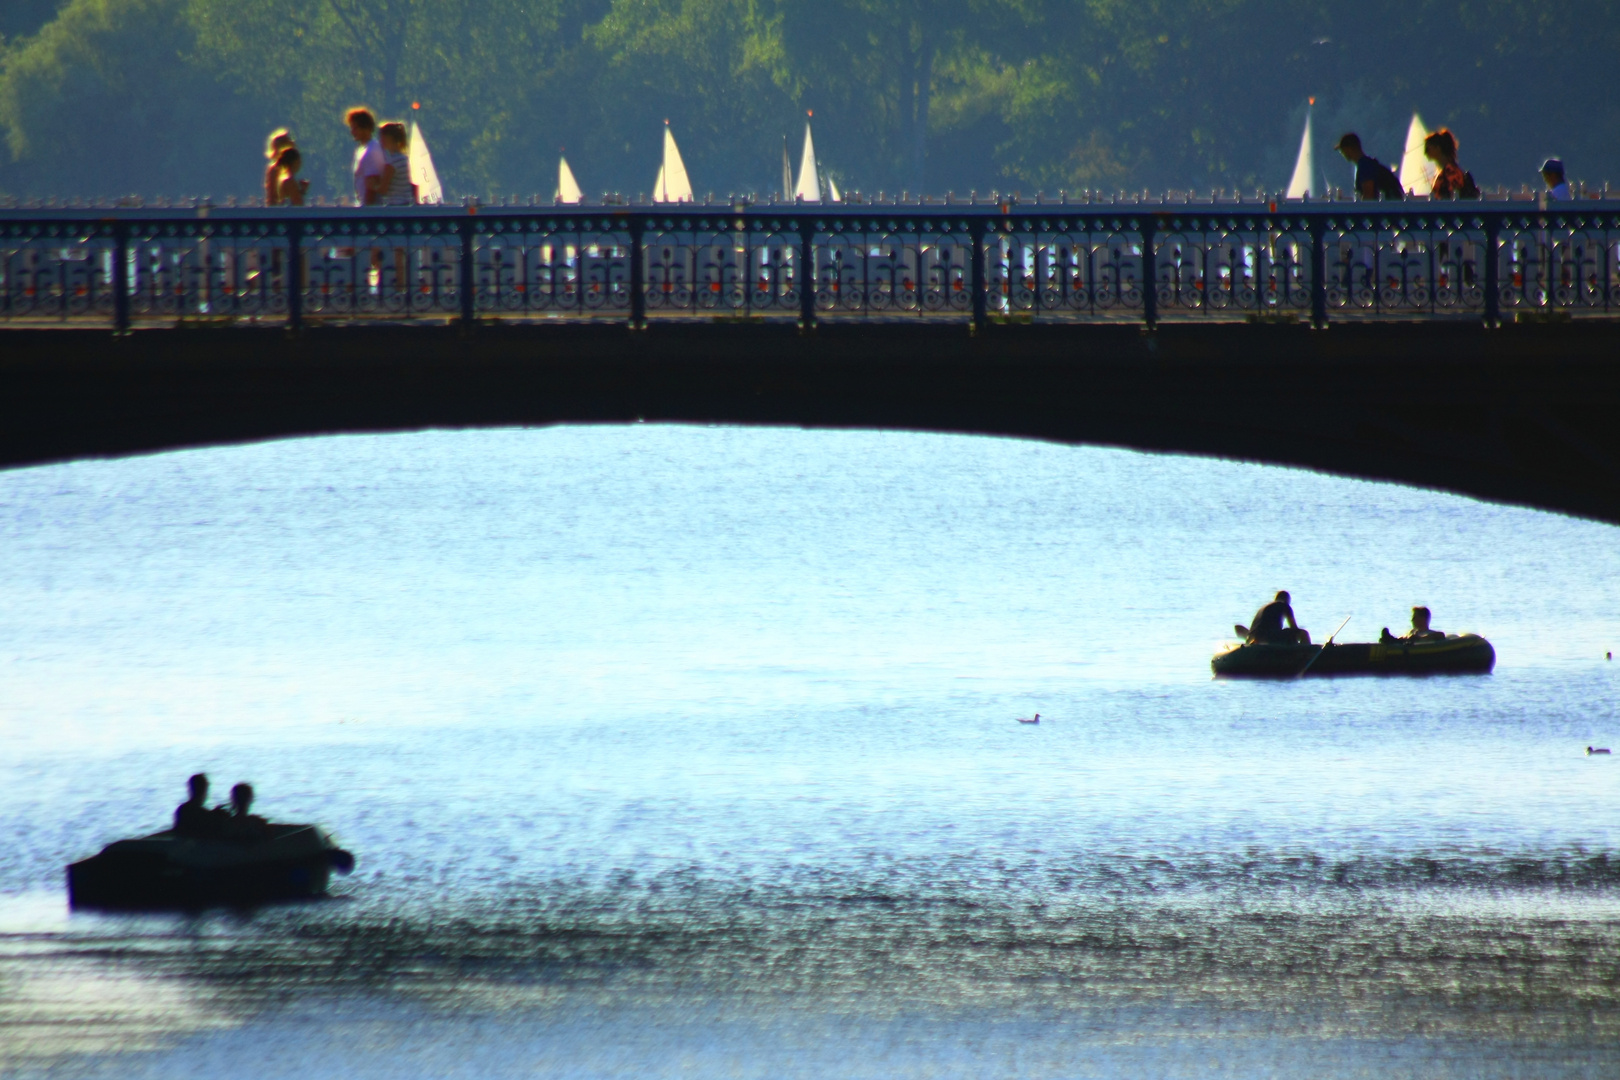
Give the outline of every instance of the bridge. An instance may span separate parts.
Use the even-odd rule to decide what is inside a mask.
[[[0,211],[0,465],[308,434],[474,425],[662,421],[885,427],[998,434],[1240,458],[1428,486],[1620,522],[1620,201],[1418,202],[935,202],[808,205],[486,206],[396,208],[64,207]]]

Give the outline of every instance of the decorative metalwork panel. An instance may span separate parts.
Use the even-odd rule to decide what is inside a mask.
[[[1038,319],[1141,319],[1144,309],[1145,261],[1140,219],[1134,216],[1073,218],[1059,217],[1006,219],[990,222],[986,237],[986,306],[991,315],[1028,316]]]
[[[99,222],[0,222],[0,323],[50,323],[89,320],[105,323],[113,319],[115,264],[119,251],[112,224]]]
[[[474,279],[476,311],[497,318],[552,317],[565,315],[626,317],[631,301],[631,233],[623,218],[584,215],[489,218],[477,221]]]
[[[1611,213],[1566,213],[1508,215],[1501,223],[1498,253],[1500,307],[1505,311],[1558,311],[1572,314],[1620,311],[1620,221]]]
[[[819,316],[905,317],[946,315],[959,319],[972,310],[972,269],[974,245],[971,224],[965,219],[922,219],[915,217],[830,217],[815,222],[811,251],[814,262],[815,296],[814,307]]]
[[[202,219],[180,222],[141,221],[130,224],[127,242],[128,317],[135,323],[206,319],[282,319],[286,316],[289,264],[288,228],[284,223],[263,221],[212,223]]]
[[[303,276],[302,309],[305,318],[346,320],[372,318],[453,317],[461,315],[461,234],[454,220],[398,217],[322,221],[306,225],[301,239]]]
[[[1326,221],[1326,301],[1332,317],[1351,317],[1439,315],[1480,315],[1486,300],[1485,248],[1487,237],[1483,222],[1467,214],[1392,213],[1376,215],[1347,215]]]
[[[1160,219],[1156,235],[1156,294],[1158,318],[1164,320],[1197,316],[1207,318],[1247,318],[1255,315],[1305,319],[1312,311],[1312,239],[1309,222],[1300,218],[1246,215],[1192,216]]]
[[[713,216],[693,215],[657,217],[647,221],[642,239],[645,308],[649,318],[679,315],[797,315],[799,290],[798,221],[783,220],[752,222],[722,213]]]

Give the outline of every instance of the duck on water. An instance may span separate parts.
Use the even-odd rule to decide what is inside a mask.
[[[75,908],[130,909],[198,909],[213,906],[250,906],[273,901],[323,897],[332,869],[344,875],[353,869],[355,857],[333,843],[323,830],[312,824],[275,824],[250,812],[254,793],[247,783],[233,787],[231,807],[206,808],[209,780],[200,772],[189,779],[190,798],[176,809],[173,828],[138,838],[115,841],[96,855],[70,865],[67,870],[70,905]]]
[[[1216,676],[1283,678],[1355,674],[1388,675],[1483,674],[1494,669],[1495,651],[1487,640],[1475,634],[1448,634],[1431,626],[1432,614],[1426,606],[1412,608],[1412,629],[1398,638],[1385,627],[1378,643],[1339,643],[1331,638],[1322,645],[1312,645],[1308,632],[1297,625],[1288,592],[1282,591],[1256,614],[1249,627],[1233,627],[1243,642],[1218,653],[1211,661]]]

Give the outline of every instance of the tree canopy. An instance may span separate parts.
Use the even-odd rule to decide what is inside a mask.
[[[0,192],[28,196],[164,194],[252,195],[258,191],[264,135],[274,126],[294,129],[317,193],[346,191],[349,143],[339,116],[352,103],[422,123],[449,191],[550,196],[563,147],[588,193],[650,191],[665,119],[672,124],[699,194],[777,190],[783,137],[797,160],[804,115],[813,109],[818,153],[842,187],[866,191],[1274,189],[1287,182],[1308,96],[1315,96],[1320,162],[1339,131],[1356,129],[1376,156],[1395,158],[1412,111],[1459,134],[1464,164],[1486,185],[1531,182],[1544,155],[1564,155],[1575,178],[1620,181],[1615,81],[1603,74],[1620,48],[1620,9],[1578,9],[1513,0],[1369,0],[1354,7],[1314,0],[498,0],[18,0],[0,31]]]

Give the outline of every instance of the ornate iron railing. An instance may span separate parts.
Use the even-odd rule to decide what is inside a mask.
[[[0,326],[104,325],[118,329],[216,320],[298,327],[313,321],[621,320],[638,327],[650,321],[717,317],[795,320],[801,325],[850,320],[1097,322],[1298,321],[1470,318],[1492,325],[1522,313],[1586,318],[1620,314],[1620,201],[1580,201],[1546,208],[1497,202],[1051,206],[849,205],[338,209],[18,210],[0,212]]]

